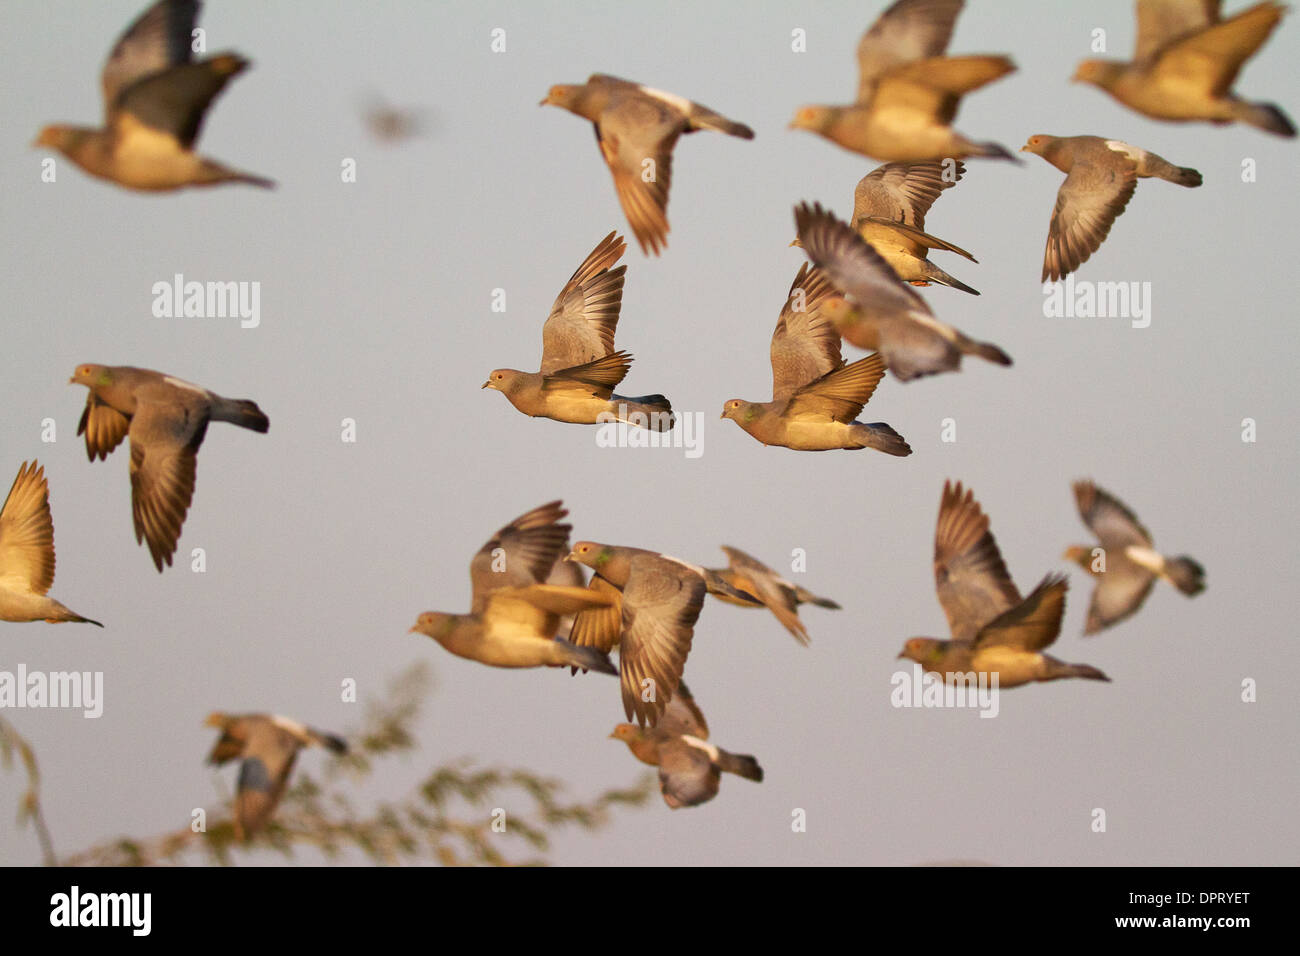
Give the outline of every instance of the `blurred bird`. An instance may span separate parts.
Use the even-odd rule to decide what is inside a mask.
[[[973,262],[978,262],[968,251],[925,232],[925,216],[942,191],[954,186],[964,176],[965,164],[945,162],[893,163],[881,166],[863,178],[856,187],[852,227],[872,246],[903,281],[915,286],[942,285],[975,295],[979,292],[951,276],[927,258],[929,250],[936,249],[953,252]]]
[[[627,248],[621,237],[612,232],[597,245],[561,290],[543,327],[543,352],[540,371],[533,373],[504,368],[493,370],[482,387],[501,391],[516,409],[532,417],[543,417],[562,422],[592,424],[616,420],[659,431],[669,431],[676,423],[669,400],[661,394],[631,397],[614,394],[613,389],[626,375],[633,359],[627,352],[614,351],[613,344],[621,307],[625,265],[610,269]]]
[[[1015,70],[1008,57],[987,55],[944,56],[963,0],[899,0],[882,13],[861,39],[858,48],[859,82],[856,100],[851,106],[804,106],[797,111],[790,128],[809,130],[849,150],[886,162],[958,159],[975,156],[1017,160],[1000,144],[973,142],[951,128],[962,96]]]
[[[1187,555],[1168,558],[1155,551],[1151,535],[1124,504],[1089,481],[1079,481],[1072,485],[1081,519],[1097,536],[1102,554],[1094,554],[1095,549],[1088,546],[1071,546],[1064,552],[1063,558],[1079,565],[1097,580],[1089,610],[1084,634],[1094,634],[1127,618],[1141,608],[1157,578],[1164,578],[1185,595],[1194,596],[1204,590],[1204,568]]]
[[[146,369],[85,364],[78,366],[69,383],[89,387],[87,402],[76,433],[84,436],[89,460],[104,459],[129,435],[133,519],[137,544],[145,540],[158,572],[170,565],[194,491],[196,475],[196,457],[210,421],[226,422],[261,433],[269,431],[269,421],[254,401],[227,399],[206,389],[159,372]]]
[[[1064,577],[1048,574],[1028,597],[1022,599],[1006,568],[989,526],[989,521],[970,492],[945,481],[936,531],[934,566],[937,595],[948,619],[953,640],[916,637],[907,640],[898,657],[912,660],[951,683],[955,674],[998,674],[998,688],[1009,688],[1032,682],[1075,677],[1109,681],[1101,671],[1088,665],[1066,663],[1042,652],[1059,636],[1068,582]]]
[[[737,548],[723,545],[722,549],[730,561],[727,569],[711,569],[713,573],[739,591],[754,595],[756,600],[742,600],[727,594],[716,595],[720,600],[749,608],[766,606],[799,643],[806,646],[810,640],[806,629],[798,615],[798,607],[803,604],[811,604],[830,609],[840,609],[840,605],[829,599],[820,597],[780,577],[771,568]]]
[[[753,595],[737,590],[716,573],[649,550],[578,541],[567,557],[595,571],[588,590],[611,600],[608,606],[578,613],[570,636],[575,644],[607,653],[618,644],[622,697],[626,717],[653,728],[678,687],[706,593],[726,594],[740,601],[755,600]]]
[[[820,270],[809,270],[806,262],[794,279],[771,340],[770,351],[773,379],[773,401],[761,403],[732,398],[724,404],[721,418],[734,420],[743,430],[764,444],[809,451],[872,448],[897,456],[908,456],[912,451],[904,439],[886,423],[865,424],[855,421],[884,375],[884,362],[877,354],[845,366],[841,357],[838,332],[817,312],[821,302],[835,291]]]
[[[833,285],[851,298],[829,297],[821,302],[819,312],[851,345],[878,351],[886,366],[902,382],[927,375],[959,370],[963,354],[972,354],[999,365],[1011,365],[1011,358],[995,345],[972,340],[956,329],[939,321],[922,298],[902,281],[878,253],[850,227],[817,204],[802,204],[795,209],[796,228],[802,248],[811,260],[826,273]]]
[[[55,553],[52,518],[48,498],[48,484],[42,467],[35,460],[22,464],[0,513],[0,620],[15,622],[45,621],[50,623],[69,622],[91,623],[103,627],[100,622],[81,616],[47,595],[55,575]]]
[[[285,791],[288,779],[300,749],[316,745],[325,747],[337,755],[347,753],[347,744],[342,738],[310,728],[283,716],[261,714],[230,715],[214,711],[204,723],[222,731],[208,758],[208,764],[222,765],[233,759],[242,759],[234,808],[235,838],[242,841],[250,839],[268,823]]]
[[[452,654],[492,666],[506,668],[575,666],[611,674],[618,673],[603,651],[555,638],[563,617],[587,609],[610,605],[613,599],[585,588],[542,584],[567,544],[571,525],[558,523],[567,513],[558,500],[528,511],[495,533],[472,558],[470,569],[472,590],[471,611],[467,614],[423,612],[409,631],[431,637]]]
[[[582,85],[553,85],[540,105],[557,105],[592,122],[603,157],[613,176],[615,188],[629,224],[644,253],[657,255],[666,247],[669,228],[666,211],[671,180],[672,152],[679,136],[707,128],[748,140],[754,137],[752,130],[690,100],[608,75],[594,74]]]
[[[1188,188],[1202,185],[1202,175],[1194,169],[1175,166],[1157,155],[1122,142],[1094,136],[1059,137],[1040,134],[1030,137],[1022,150],[1039,155],[1067,175],[1059,190],[1051,220],[1040,281],[1055,281],[1078,269],[1104,241],[1114,221],[1124,210],[1135,190],[1137,178],[1159,178]]]
[[[625,742],[634,756],[642,762],[659,768],[660,787],[665,803],[672,809],[697,806],[714,798],[719,791],[721,774],[728,772],[756,782],[762,782],[763,772],[754,756],[732,754],[709,743],[707,723],[685,684],[681,682],[657,725],[648,730],[631,723],[619,723],[609,737]]]
[[[226,167],[193,152],[207,109],[229,81],[249,66],[247,59],[228,51],[200,61],[191,61],[192,34],[201,4],[196,0],[159,0],[139,17],[118,40],[103,68],[101,81],[105,110],[104,129],[62,125],[45,126],[33,146],[54,148],[90,174],[132,189],[154,192],[237,181],[271,189],[273,181]]]
[[[1273,103],[1244,101],[1231,91],[1243,64],[1255,54],[1276,27],[1287,7],[1275,2],[1258,3],[1223,21],[1220,15],[1221,0],[1137,0],[1137,45],[1133,62],[1095,59],[1080,62],[1073,79],[1096,86],[1124,105],[1151,118],[1176,122],[1207,121],[1216,124],[1242,122],[1279,136],[1294,137],[1297,130],[1283,111]]]
[[[388,144],[396,144],[422,135],[426,129],[425,110],[410,108],[400,108],[392,105],[376,94],[372,94],[367,100],[362,110],[362,117],[368,130],[377,141]]]

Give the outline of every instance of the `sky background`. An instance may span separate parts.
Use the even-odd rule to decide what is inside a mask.
[[[421,610],[468,608],[468,560],[494,530],[534,505],[562,496],[577,537],[652,548],[702,564],[721,565],[724,542],[786,570],[792,548],[807,550],[804,585],[845,608],[803,610],[813,644],[800,648],[770,614],[706,602],[685,674],[718,745],[762,761],[762,785],[728,776],[713,803],[672,813],[657,797],[593,834],[557,833],[550,859],[561,864],[908,864],[959,858],[1002,864],[1296,864],[1297,551],[1294,282],[1300,144],[1247,128],[1156,123],[1069,79],[1100,26],[1111,56],[1128,58],[1135,40],[1132,3],[971,2],[956,26],[953,53],[1009,53],[1020,69],[964,101],[956,128],[1017,150],[1034,133],[1116,137],[1203,172],[1199,190],[1147,179],[1077,280],[1151,282],[1151,327],[1116,318],[1045,319],[1038,275],[1060,173],[1033,155],[1023,164],[976,160],[928,214],[928,230],[974,253],[980,264],[938,252],[933,260],[984,294],[922,290],[938,317],[1011,353],[1010,370],[969,358],[960,373],[880,386],[862,419],[889,422],[913,445],[913,456],[767,449],[718,416],[726,398],[769,398],[768,338],[803,254],[791,248],[794,204],[817,199],[847,217],[856,181],[878,164],[785,125],[800,104],[847,102],[856,86],[855,44],[885,3],[208,3],[201,18],[211,53],[231,47],[254,61],[209,112],[200,152],[280,182],[273,193],[239,186],[147,197],[90,178],[60,159],[51,185],[30,142],[45,122],[99,123],[99,72],[106,53],[144,3],[20,2],[0,8],[0,157],[5,346],[0,364],[0,483],[38,456],[49,476],[59,562],[52,595],[107,627],[0,624],[0,669],[104,671],[103,718],[56,710],[5,712],[39,753],[47,818],[61,856],[112,837],[171,831],[233,788],[236,770],[207,768],[209,710],[279,712],[336,732],[359,727],[365,701],[416,659],[432,663],[438,684],[418,722],[419,751],[381,764],[356,799],[404,797],[432,766],[463,756],[561,778],[574,799],[633,782],[645,768],[606,734],[623,718],[616,681],[555,671],[500,671],[462,660],[407,630]],[[1081,635],[1091,584],[1075,569],[1056,656],[1101,667],[1114,682],[1064,681],[1008,691],[993,721],[972,710],[894,709],[890,681],[907,636],[948,636],[931,569],[935,517],[945,477],[973,487],[1022,592],[1056,569],[1065,545],[1086,542],[1069,483],[1090,476],[1133,508],[1165,553],[1190,553],[1206,566],[1208,589],[1192,601],[1159,583],[1140,615],[1092,639]],[[481,385],[492,367],[537,368],[542,324],[561,285],[611,228],[631,243],[618,345],[636,354],[626,391],[667,393],[678,413],[704,413],[704,450],[596,448],[595,429],[526,418]],[[218,423],[208,430],[176,566],[160,576],[131,533],[127,448],[91,465],[75,432],[86,392],[65,383],[82,361],[152,367],[261,406],[273,424],[265,436]],[[631,237],[587,122],[538,102],[553,83],[576,82],[605,71],[692,98],[756,130],[752,143],[706,132],[677,143],[666,254],[646,260]],[[261,282],[261,321],[153,318],[153,283],[186,279]],[[1300,116],[1300,25],[1292,14],[1238,79],[1237,92]],[[393,148],[370,140],[359,109],[369,93],[432,113],[431,134]],[[25,778],[0,772],[0,862],[39,863],[35,834],[14,822]],[[340,681],[357,680],[362,705],[340,702]],[[492,28],[507,30],[507,53],[489,51]],[[193,547],[206,549],[207,573],[188,570]],[[357,420],[357,443],[340,441],[341,419]],[[793,28],[807,30],[807,53],[790,52]],[[1258,681],[1258,702],[1241,702],[1242,679]],[[357,183],[339,181],[344,158],[357,160]],[[957,442],[940,442],[942,419],[956,419]],[[1244,417],[1257,420],[1258,442],[1240,440]],[[807,833],[791,832],[792,809],[807,811]],[[507,290],[507,312],[489,310],[494,288]],[[57,442],[40,441],[45,417],[57,421]],[[1096,807],[1106,809],[1107,833],[1089,828]],[[1256,160],[1257,182],[1241,181],[1243,159]],[[298,765],[318,772],[325,758],[313,750]]]

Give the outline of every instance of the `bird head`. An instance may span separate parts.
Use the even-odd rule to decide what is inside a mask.
[[[803,129],[815,132],[823,132],[830,128],[838,116],[839,111],[836,107],[820,106],[802,106],[796,113],[789,124],[788,129]]]
[[[627,723],[621,723],[616,725],[609,738],[619,740],[629,744],[640,740],[644,735],[644,730],[636,725]]]
[[[1095,59],[1081,61],[1072,77],[1072,82],[1084,82],[1104,88],[1112,86],[1124,69],[1124,64],[1112,61]]]
[[[443,640],[450,632],[455,625],[456,615],[437,612],[425,612],[419,615],[415,624],[409,629],[408,633],[418,633],[437,640]]]
[[[111,385],[113,380],[111,371],[105,366],[93,364],[84,364],[78,366],[69,380],[69,384],[79,384],[92,388]]]
[[[830,296],[818,302],[817,311],[820,316],[828,321],[837,328],[852,322],[856,316],[856,309],[848,300],[841,296]]]
[[[570,109],[577,97],[577,93],[582,87],[566,84],[552,85],[545,97],[540,101],[539,106],[554,105]]]
[[[1073,545],[1066,548],[1062,555],[1063,560],[1076,564],[1082,567],[1086,570],[1091,570],[1093,558],[1091,549],[1084,546]]]
[[[743,424],[751,422],[757,413],[757,410],[753,403],[739,399],[731,399],[724,403],[724,407],[720,419],[731,419]]]
[[[512,369],[495,369],[490,374],[488,380],[480,387],[494,389],[504,393],[509,392],[522,373]]]
[[[1056,137],[1044,134],[1037,134],[1030,137],[1020,151],[1033,153],[1040,155],[1045,155],[1050,146],[1056,139]]]
[[[211,712],[204,721],[205,726],[217,728],[224,728],[229,719],[227,715],[222,712]]]
[[[913,637],[906,641],[897,659],[909,659],[921,664],[938,662],[943,656],[943,646],[946,642],[931,638],[921,637]]]
[[[614,552],[611,547],[590,541],[579,541],[573,547],[565,560],[577,562],[599,571],[613,558]]]
[[[75,126],[61,125],[48,125],[42,129],[31,145],[36,148],[51,148],[66,154],[73,150],[85,137],[88,131]]]

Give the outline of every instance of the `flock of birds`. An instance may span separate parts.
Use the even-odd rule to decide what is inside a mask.
[[[728,400],[721,413],[763,444],[808,451],[871,448],[900,457],[913,450],[890,425],[856,420],[888,370],[901,382],[958,369],[966,354],[1008,367],[1007,353],[943,323],[912,287],[934,285],[980,294],[929,260],[934,251],[974,255],[926,231],[926,216],[940,194],[962,180],[967,158],[1017,159],[1000,144],[970,140],[951,128],[961,97],[1015,70],[1007,56],[945,53],[964,0],[898,0],[864,33],[858,48],[859,82],[852,105],[801,107],[790,124],[885,164],[861,179],[847,223],[816,203],[796,206],[794,242],[809,258],[795,277],[771,338],[772,400]],[[472,558],[469,613],[426,612],[411,627],[461,657],[495,667],[558,667],[618,675],[625,717],[611,735],[659,771],[663,798],[674,809],[714,798],[723,772],[761,781],[758,760],[717,748],[682,675],[706,595],[743,608],[768,608],[799,643],[809,642],[799,607],[839,608],[734,547],[724,547],[729,566],[707,569],[651,550],[570,539],[562,502],[553,501],[523,514],[497,531]],[[122,35],[102,69],[105,127],[48,126],[35,144],[57,150],[88,173],[130,189],[154,191],[234,182],[270,188],[271,182],[193,152],[206,110],[247,61],[231,51],[195,61],[190,50],[199,0],[158,0]],[[1000,688],[1064,678],[1109,679],[1093,666],[1063,662],[1045,653],[1060,633],[1068,580],[1051,572],[1025,597],[1011,579],[974,493],[949,481],[943,488],[935,536],[934,575],[951,638],[912,637],[898,654],[947,681],[957,674],[998,675]],[[129,436],[133,528],[160,572],[171,562],[194,491],[196,455],[212,420],[266,433],[270,422],[253,401],[229,399],[170,375],[144,368],[78,365],[71,381],[90,390],[79,428],[90,459],[105,458]],[[1088,60],[1074,76],[1155,120],[1243,123],[1289,138],[1296,130],[1277,105],[1245,101],[1231,91],[1238,72],[1279,23],[1284,7],[1266,1],[1223,19],[1217,0],[1137,0],[1138,43],[1132,62]],[[544,324],[540,370],[495,369],[485,382],[525,415],[585,425],[611,421],[662,431],[675,427],[672,405],[662,393],[630,397],[615,393],[633,362],[614,342],[623,293],[625,242],[612,232],[598,243],[562,288]],[[750,140],[754,131],[691,100],[599,73],[582,85],[554,85],[543,100],[590,121],[632,232],[646,256],[666,249],[673,149],[680,135],[707,129]],[[1033,135],[1024,146],[1066,174],[1050,222],[1041,278],[1054,281],[1076,270],[1095,252],[1145,176],[1195,188],[1202,176],[1143,149],[1105,137]],[[1096,580],[1085,630],[1092,634],[1134,615],[1161,577],[1189,596],[1204,589],[1204,571],[1191,557],[1164,557],[1131,510],[1112,495],[1086,480],[1073,486],[1080,515],[1097,540],[1064,553]],[[0,620],[96,623],[47,596],[54,574],[53,530],[44,468],[24,462],[0,514]],[[280,716],[216,714],[207,721],[222,732],[211,761],[242,760],[235,814],[239,834],[250,837],[270,820],[300,748],[319,744],[341,752],[346,742]],[[379,136],[401,136],[413,125],[385,106],[371,122]],[[872,353],[852,362],[841,357],[843,341]]]

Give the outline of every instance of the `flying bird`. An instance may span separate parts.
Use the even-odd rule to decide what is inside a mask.
[[[589,608],[601,608],[611,604],[613,599],[586,588],[543,583],[566,547],[571,525],[558,523],[568,513],[557,500],[528,511],[498,531],[477,551],[470,564],[472,595],[469,614],[423,612],[408,632],[429,636],[454,655],[495,667],[516,668],[575,666],[611,674],[618,673],[604,651],[555,638],[564,617]]]
[[[1015,160],[1014,156],[996,142],[973,142],[951,127],[963,96],[1015,70],[1014,64],[1006,56],[984,55],[945,56],[963,0],[899,0],[882,13],[861,39],[858,48],[859,83],[855,103],[847,106],[805,106],[799,109],[789,126],[814,132],[848,150],[886,162],[934,161],[978,156]]]
[[[282,716],[262,714],[230,715],[215,711],[206,718],[205,725],[220,729],[221,734],[208,757],[208,763],[220,766],[235,758],[241,761],[235,805],[234,823],[236,839],[245,842],[266,826],[283,795],[299,749],[320,745],[339,755],[347,752],[347,743],[337,736],[319,731]]]
[[[925,232],[925,216],[940,194],[960,181],[966,169],[963,162],[946,160],[942,162],[892,163],[881,166],[861,179],[856,187],[852,226],[881,256],[902,280],[915,286],[942,285],[975,295],[979,292],[951,276],[927,258],[929,251],[936,249],[955,253],[973,262],[978,262],[968,251]]]
[[[1243,65],[1256,53],[1277,26],[1287,7],[1275,2],[1258,3],[1225,20],[1220,15],[1221,0],[1137,0],[1137,45],[1133,62],[1097,59],[1080,62],[1073,79],[1098,87],[1125,106],[1151,118],[1175,122],[1204,121],[1220,125],[1238,121],[1283,137],[1294,137],[1297,131],[1288,116],[1274,103],[1244,101],[1231,89]]]
[[[838,610],[841,606],[832,600],[818,596],[781,577],[772,569],[739,549],[725,545],[721,548],[727,556],[729,565],[727,569],[712,569],[715,574],[739,591],[754,595],[756,600],[742,600],[727,594],[718,594],[718,599],[744,607],[767,607],[797,641],[805,647],[810,641],[807,630],[798,616],[798,607],[804,604],[813,604],[820,607]]]
[[[493,370],[482,387],[501,391],[516,409],[532,417],[543,417],[562,422],[589,424],[618,420],[658,431],[669,431],[676,422],[669,400],[661,394],[631,397],[614,394],[612,389],[625,377],[633,359],[628,353],[614,350],[614,338],[620,313],[626,265],[611,269],[627,248],[621,237],[612,232],[597,245],[561,290],[543,327],[543,353],[539,373],[503,368]]]
[[[887,368],[903,383],[926,375],[958,370],[964,354],[972,354],[999,365],[1011,365],[1011,358],[995,345],[976,341],[937,319],[920,295],[899,279],[893,269],[856,231],[819,205],[803,203],[795,209],[796,231],[805,253],[847,297],[828,297],[820,303],[819,314],[830,322],[845,340],[858,347],[878,351]]]
[[[1030,137],[1021,150],[1037,154],[1067,175],[1059,190],[1050,223],[1041,281],[1055,281],[1076,270],[1101,246],[1116,218],[1124,211],[1136,188],[1137,179],[1155,177],[1189,188],[1201,186],[1203,176],[1194,169],[1175,166],[1158,155],[1120,141],[1094,136],[1059,137],[1041,134]]]
[[[951,683],[955,675],[998,673],[998,688],[1009,688],[1032,682],[1075,677],[1109,681],[1101,671],[1088,665],[1065,663],[1043,652],[1059,636],[1068,582],[1064,577],[1048,574],[1029,596],[1022,598],[1010,576],[989,527],[989,520],[970,491],[963,492],[962,484],[945,482],[936,530],[934,566],[937,595],[950,625],[951,641],[919,636],[907,640],[898,657],[912,660]]]
[[[704,717],[685,684],[680,683],[658,724],[649,730],[630,723],[619,723],[609,737],[625,742],[635,757],[642,762],[659,768],[660,787],[665,803],[672,809],[697,806],[713,799],[718,793],[722,773],[727,772],[759,783],[763,778],[763,770],[754,756],[732,754],[708,742],[708,728]]]
[[[666,214],[671,178],[672,152],[679,136],[707,128],[748,140],[754,137],[753,130],[690,100],[608,75],[594,74],[582,85],[553,85],[540,105],[557,105],[593,123],[600,151],[613,176],[615,188],[629,224],[644,253],[657,255],[666,247],[669,225]]]
[[[1131,616],[1142,607],[1157,578],[1165,579],[1185,595],[1194,596],[1204,590],[1204,568],[1187,555],[1169,558],[1156,551],[1151,535],[1123,503],[1089,481],[1079,481],[1072,486],[1083,523],[1097,535],[1102,553],[1097,555],[1095,547],[1072,545],[1064,554],[1065,559],[1077,564],[1094,577],[1096,585],[1089,609],[1084,634],[1094,634]]]
[[[206,389],[165,374],[147,369],[86,364],[78,366],[69,383],[89,387],[87,402],[76,433],[84,436],[89,460],[104,459],[129,435],[133,519],[137,544],[145,541],[158,572],[171,563],[194,490],[196,475],[196,457],[210,421],[227,422],[262,434],[269,430],[269,421],[254,401],[227,399]]]
[[[77,614],[47,594],[53,583],[56,564],[52,517],[49,503],[48,486],[43,467],[34,461],[22,464],[0,512],[0,620],[11,622],[45,621],[51,623],[69,622],[90,623],[103,627],[101,623]]]
[[[724,593],[739,600],[754,600],[754,596],[736,589],[716,573],[650,550],[578,541],[567,557],[595,571],[588,590],[613,602],[578,614],[571,632],[573,643],[607,653],[618,644],[622,699],[627,719],[654,727],[678,687],[706,593]]]
[[[193,152],[207,110],[229,81],[248,67],[250,62],[234,52],[223,52],[201,61],[192,60],[192,35],[201,5],[197,0],[159,0],[139,17],[117,41],[103,68],[101,79],[106,123],[102,129],[65,125],[46,125],[33,145],[55,149],[90,174],[128,188],[145,191],[166,191],[188,186],[204,186],[238,181],[270,189],[273,181],[229,168]]]
[[[820,270],[809,270],[806,263],[796,275],[772,336],[770,351],[773,379],[773,400],[764,403],[731,398],[724,405],[721,418],[734,420],[745,432],[764,444],[808,451],[871,448],[896,456],[908,456],[912,449],[900,435],[886,423],[864,424],[856,420],[885,373],[883,358],[876,354],[846,365],[840,355],[839,333],[818,313],[820,302],[835,291]]]

